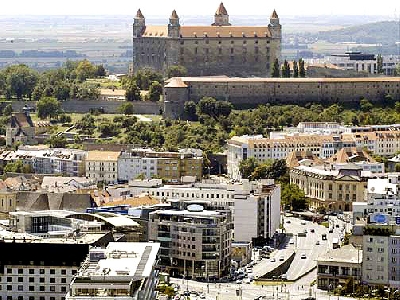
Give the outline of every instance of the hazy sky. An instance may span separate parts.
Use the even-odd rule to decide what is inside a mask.
[[[147,0],[143,1],[131,0],[118,0],[114,1],[106,0],[12,0],[10,1],[3,1],[0,11],[0,15],[111,15],[134,15],[138,7],[141,8],[144,15],[169,15],[172,9],[176,9],[179,15],[213,15],[219,4],[219,0],[175,0],[171,1],[163,0]],[[378,1],[356,0],[337,0],[333,1],[325,0],[281,0],[277,1],[259,0],[225,0],[224,3],[230,15],[265,15],[269,16],[274,8],[281,15],[385,15],[393,17],[396,13],[398,17],[400,10],[400,0],[382,0]]]

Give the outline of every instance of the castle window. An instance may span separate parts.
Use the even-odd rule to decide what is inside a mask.
[[[198,48],[196,46],[195,50],[195,54],[199,53],[198,52]]]
[[[268,40],[267,43],[268,44],[271,42]]]
[[[183,40],[179,42],[181,43],[179,44],[184,45],[184,41]]]
[[[220,40],[219,39],[218,44],[221,44],[223,42]]]
[[[258,40],[254,40],[256,41],[253,43],[258,44]]]
[[[234,41],[232,39],[231,44],[234,44]]]
[[[234,49],[232,47],[230,50],[231,55],[232,54],[234,53]]]
[[[219,48],[218,50],[218,54],[222,54],[222,48]]]
[[[184,47],[180,48],[180,54],[184,54],[184,48],[182,48]]]
[[[244,39],[243,44],[247,44],[247,41],[245,40]]]
[[[259,50],[260,49],[256,46],[254,49],[254,53],[257,54],[258,54]]]
[[[205,40],[205,43],[208,44],[209,44],[209,40]]]
[[[198,41],[195,41],[195,44],[198,44]]]

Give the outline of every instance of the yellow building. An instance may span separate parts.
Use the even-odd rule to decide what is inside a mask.
[[[15,211],[16,207],[16,192],[0,191],[0,212],[3,213],[7,213]]]
[[[107,151],[88,151],[88,155],[86,161],[86,175],[88,178],[95,179],[100,182],[109,183],[117,183],[118,165],[118,158],[121,152]]]

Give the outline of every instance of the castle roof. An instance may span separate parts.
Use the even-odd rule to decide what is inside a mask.
[[[179,87],[177,88],[183,87],[187,87],[187,86],[182,80],[180,77],[174,77],[167,80],[167,85],[166,83],[165,87],[170,88]]]
[[[279,18],[277,13],[275,9],[274,8],[273,14],[272,12],[271,18],[277,18],[275,19]]]
[[[179,17],[177,14],[175,8],[172,12],[171,17],[169,18],[178,19]]]
[[[270,37],[271,35],[269,28],[266,26],[264,27],[246,26],[182,26],[180,28],[180,34],[182,38],[202,38],[204,37],[215,38],[250,37],[260,37],[258,38],[266,37]],[[168,26],[146,26],[145,33],[144,31],[143,37],[168,37]]]
[[[228,15],[226,8],[224,6],[223,2],[221,2],[216,12],[215,11],[215,15]]]
[[[138,9],[136,17],[139,18],[144,18],[144,17],[140,9]]]

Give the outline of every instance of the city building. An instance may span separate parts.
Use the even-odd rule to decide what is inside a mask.
[[[184,66],[187,70],[189,75],[194,76],[202,75],[259,76],[269,76],[275,58],[280,58],[281,48],[281,25],[275,9],[270,18],[270,23],[266,26],[232,26],[229,22],[229,15],[222,2],[215,13],[214,22],[211,26],[195,26],[181,25],[177,12],[173,10],[167,25],[161,26],[148,25],[140,9],[138,10],[133,22],[133,58],[134,70],[145,68],[151,68],[166,73],[169,67],[179,65]]]
[[[17,193],[14,191],[8,190],[10,189],[6,186],[0,189],[0,212],[3,213],[8,213],[14,211],[15,211],[17,203]]]
[[[274,184],[274,180],[264,180],[259,188],[254,190],[250,195],[235,195],[234,204],[234,241],[248,242],[252,241],[254,245],[265,245],[266,242],[274,237],[275,232],[279,229],[280,221],[281,190],[279,185]]]
[[[108,234],[87,234],[63,235],[44,238],[23,233],[16,233],[0,230],[0,241],[0,299],[27,299],[50,300],[64,300],[69,289],[69,285],[80,265],[85,259],[89,251],[89,246],[103,246],[107,245],[110,239]]]
[[[227,274],[230,266],[230,260],[232,233],[232,224],[231,215],[229,211],[204,210],[203,206],[197,205],[189,205],[186,210],[157,210],[149,214],[149,240],[160,243],[160,266],[174,276],[180,275],[189,276],[193,278],[200,277],[205,279],[214,278],[219,278]]]
[[[66,299],[70,300],[93,299],[104,299],[139,300],[156,299],[157,292],[155,290],[158,282],[157,257],[160,247],[160,243],[129,243],[119,242],[117,243],[109,243],[105,249],[95,248],[90,248],[88,256],[81,266],[71,282]]]
[[[386,95],[390,95],[394,101],[400,101],[400,84],[397,77],[375,77],[353,78],[253,78],[222,77],[175,77],[168,80],[164,87],[164,116],[175,119],[180,118],[184,112],[184,102],[189,101],[198,101],[204,97],[212,97],[219,100],[225,100],[239,107],[244,105],[256,107],[261,104],[274,103],[280,104],[319,103],[359,103],[360,99],[365,98],[372,102],[379,102],[384,100]]]
[[[183,149],[176,152],[159,152],[149,149],[133,149],[121,152],[121,154],[118,158],[118,181],[127,182],[140,176],[150,179],[156,177],[161,178],[167,182],[176,183],[181,182],[182,177],[189,176],[194,177],[197,181],[202,179],[203,161],[203,154],[201,150],[195,149]]]
[[[113,184],[117,183],[118,173],[118,158],[121,152],[113,151],[88,151],[86,162],[86,177],[108,184]]]
[[[396,217],[400,216],[399,179],[399,174],[388,174],[387,178],[371,179],[368,180],[368,185],[366,193],[366,198],[364,202],[353,203],[353,223],[356,223],[356,220],[360,220],[364,219],[367,223],[388,224],[396,224]]]
[[[359,202],[364,200],[364,195],[368,179],[377,176],[369,171],[363,171],[361,167],[350,163],[348,164],[327,164],[316,166],[302,166],[296,167],[290,170],[290,183],[295,184],[305,192],[305,196],[309,198],[309,202],[310,208],[315,209],[323,206],[326,210],[335,211],[352,211],[352,202]]]
[[[317,287],[324,290],[333,291],[338,285],[344,286],[351,277],[355,287],[361,283],[361,273],[363,261],[363,251],[359,248],[355,247],[352,245],[346,245],[339,248],[330,250],[326,253],[318,257],[317,262]]]
[[[49,148],[46,146],[20,146],[17,151],[11,151],[2,157],[3,165],[5,165],[10,162],[22,161],[24,165],[30,165],[32,172],[39,174],[55,174],[69,176],[81,176],[85,174],[85,160],[88,152],[77,149],[55,148]]]
[[[7,125],[6,130],[6,146],[12,146],[17,143],[22,144],[36,144],[35,135],[35,127],[29,114],[30,113],[24,112],[26,113],[16,113],[12,115],[10,121]]]
[[[369,225],[364,228],[363,243],[363,255],[364,259],[362,273],[362,281],[371,286],[387,286],[390,288],[400,288],[400,278],[399,274],[400,266],[400,255],[399,251],[400,235],[399,227],[394,225]]]

